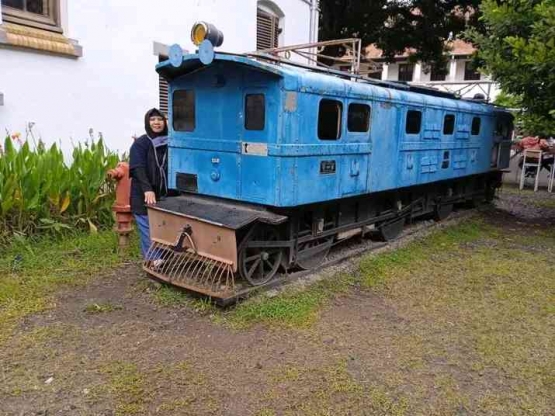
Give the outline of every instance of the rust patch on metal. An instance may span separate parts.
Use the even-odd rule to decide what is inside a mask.
[[[235,231],[222,226],[183,216],[156,210],[149,210],[149,219],[151,239],[152,241],[168,247],[174,247],[178,250],[192,249],[196,255],[200,256],[209,260],[214,260],[229,265],[233,272],[237,271],[237,247]],[[187,230],[186,237],[180,240],[183,230]]]
[[[286,93],[286,95],[285,110],[289,112],[293,112],[297,110],[297,93],[295,92],[290,92],[290,91]]]

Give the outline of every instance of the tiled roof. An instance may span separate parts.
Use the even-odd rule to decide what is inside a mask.
[[[472,44],[459,39],[449,42],[450,53],[457,56],[460,55],[468,55],[472,54],[475,50]],[[365,58],[370,60],[374,60],[383,58],[383,51],[374,44],[369,44],[365,49]],[[416,51],[413,49],[406,49],[403,53],[395,56],[397,58],[409,57],[408,56]]]

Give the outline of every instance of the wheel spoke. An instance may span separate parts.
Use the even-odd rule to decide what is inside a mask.
[[[259,268],[260,278],[263,279],[264,275],[264,263],[265,262],[261,261],[259,263]]]
[[[260,258],[260,254],[257,254],[246,258],[245,261],[247,263],[249,263],[254,260],[258,258]]]
[[[269,266],[270,270],[272,270],[274,266],[274,264],[273,264],[268,260],[264,260],[264,263]]]
[[[247,277],[250,278],[258,265],[261,264],[261,258],[259,257],[253,264],[249,270],[247,274]]]

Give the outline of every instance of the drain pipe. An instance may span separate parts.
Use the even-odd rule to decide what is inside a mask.
[[[311,0],[311,18],[312,24],[311,28],[312,36],[312,42],[317,42],[318,40],[318,31],[317,29],[319,25],[318,16],[319,18],[319,0]]]
[[[319,0],[300,0],[309,6],[310,13],[309,34],[309,43],[313,43],[317,41],[316,25],[317,23],[317,13],[319,4]]]

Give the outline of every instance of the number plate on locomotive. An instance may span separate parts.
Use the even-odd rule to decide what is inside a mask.
[[[323,174],[334,174],[336,171],[336,164],[335,160],[330,160],[328,161],[321,161],[320,166],[320,173]]]

